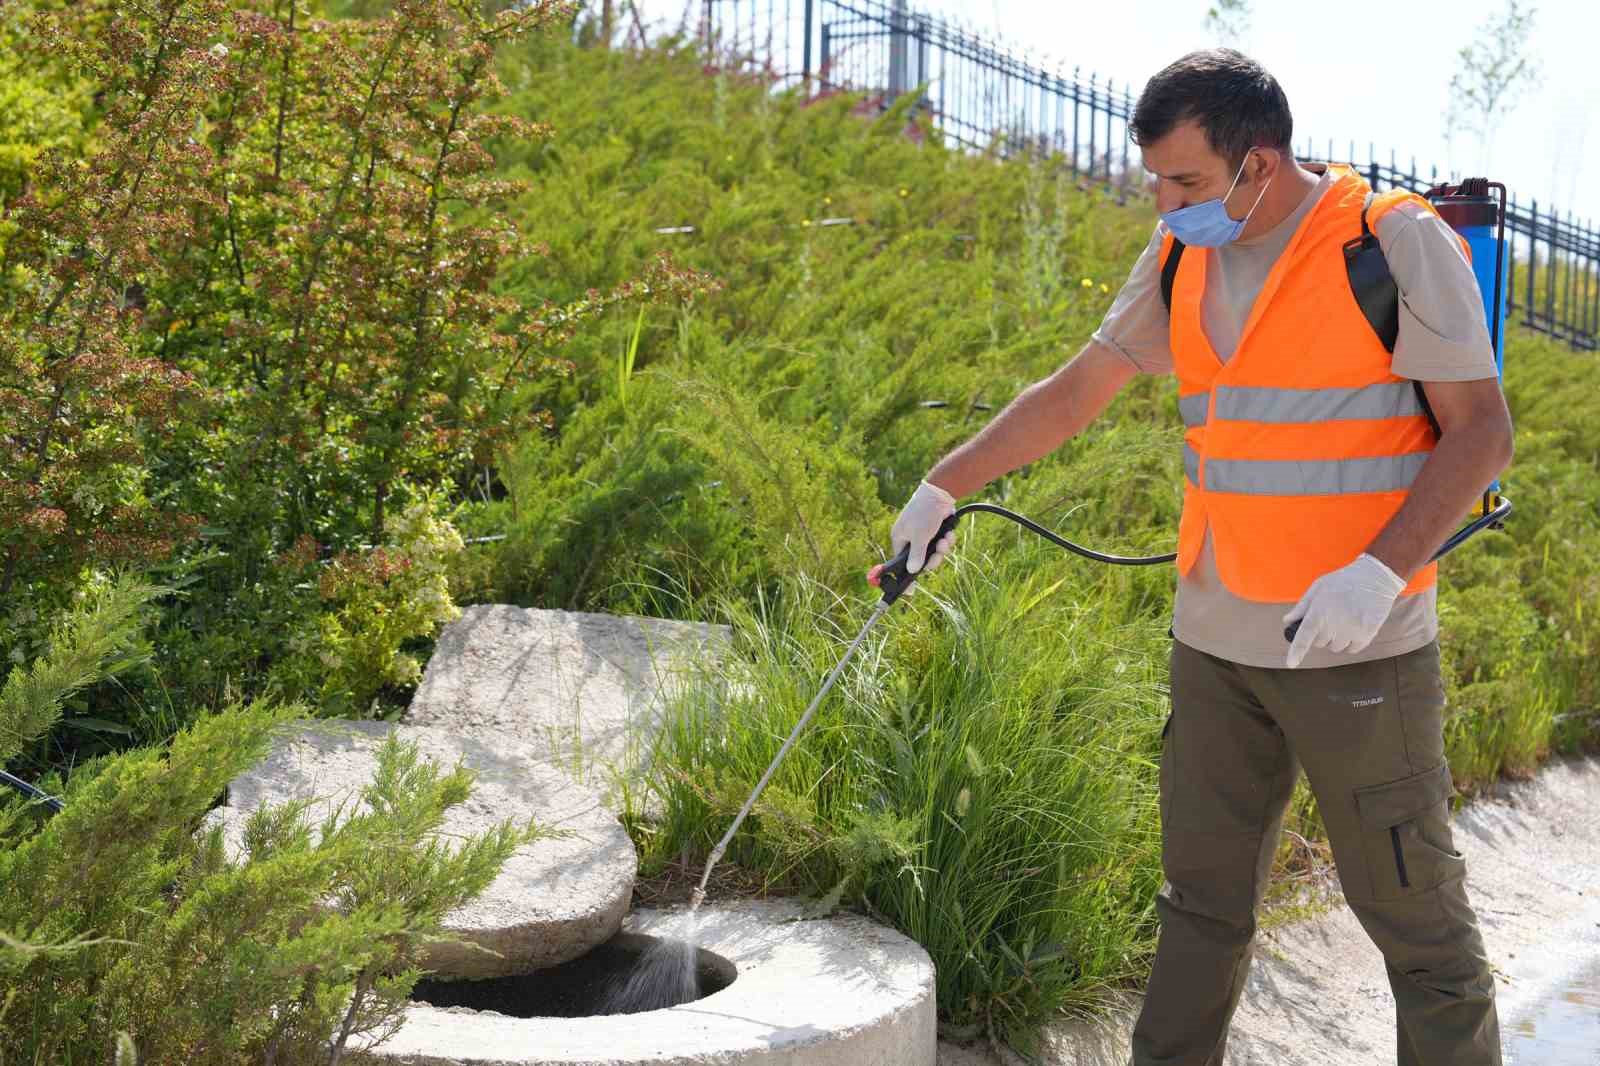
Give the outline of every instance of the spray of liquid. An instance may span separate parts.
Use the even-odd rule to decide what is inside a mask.
[[[697,888],[693,891],[683,939],[663,939],[648,952],[627,979],[614,985],[607,996],[601,1013],[630,1013],[673,1006],[699,998],[696,959],[698,948],[699,909],[704,901],[711,872],[768,782],[872,627],[893,602],[884,599],[878,605],[827,678],[728,828],[710,854]]]
[[[619,979],[609,988],[600,1005],[599,1014],[628,1014],[667,1008],[700,999],[697,953],[698,904],[691,909],[683,939],[661,938],[648,949],[626,979]]]

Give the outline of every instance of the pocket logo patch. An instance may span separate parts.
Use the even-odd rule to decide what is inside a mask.
[[[1368,696],[1358,696],[1350,700],[1351,706],[1357,709],[1379,705],[1384,702],[1384,696],[1380,694]]]

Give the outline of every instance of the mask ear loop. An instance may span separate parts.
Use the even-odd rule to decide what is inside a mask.
[[[1244,218],[1237,221],[1241,230],[1253,215],[1254,211],[1259,205],[1272,181],[1275,177],[1275,172],[1263,186],[1255,202],[1254,202]],[[1248,161],[1248,151],[1244,161],[1242,161],[1240,170],[1234,181],[1234,187],[1236,187],[1238,178]],[[1223,197],[1224,207],[1226,211],[1225,203],[1227,196]],[[1251,150],[1256,150],[1260,146],[1254,146]],[[1234,190],[1231,186],[1228,195]]]
[[[1231,195],[1236,188],[1239,180],[1248,162],[1249,152],[1254,150],[1254,148],[1248,150],[1239,167],[1229,189],[1221,199],[1225,205],[1226,201]]]

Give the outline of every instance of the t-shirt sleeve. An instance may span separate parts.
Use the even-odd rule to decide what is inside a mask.
[[[1497,373],[1480,291],[1470,263],[1453,230],[1440,217],[1417,203],[1401,203],[1380,218],[1374,229],[1400,294],[1399,327],[1392,360],[1393,373],[1402,377],[1425,381],[1462,381],[1494,377]]]
[[[1170,346],[1169,315],[1160,295],[1160,252],[1166,233],[1165,224],[1158,222],[1152,237],[1134,264],[1127,279],[1092,337],[1093,341],[1124,356],[1142,373],[1167,374],[1173,371],[1173,357]]]

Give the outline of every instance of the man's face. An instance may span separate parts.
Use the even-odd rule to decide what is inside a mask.
[[[1156,207],[1159,212],[1171,211],[1226,195],[1238,169],[1211,148],[1201,127],[1192,119],[1176,125],[1166,136],[1142,148],[1143,166],[1157,177]],[[1255,188],[1246,199],[1244,190],[1251,185],[1249,157],[1232,196],[1225,203],[1231,217],[1242,217],[1243,209],[1236,214],[1232,209],[1235,201],[1247,208],[1260,190]]]

